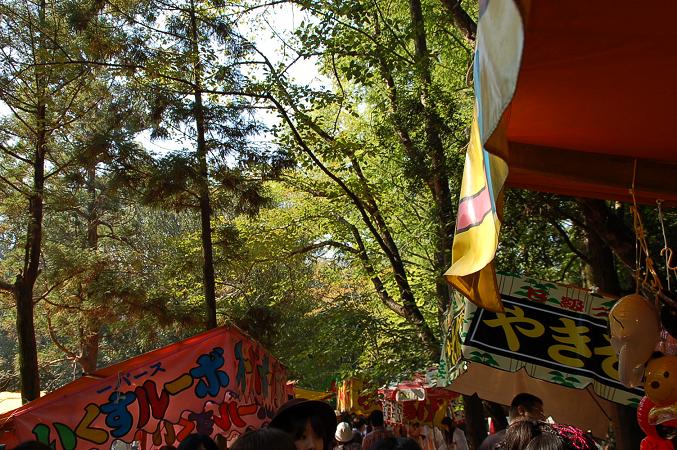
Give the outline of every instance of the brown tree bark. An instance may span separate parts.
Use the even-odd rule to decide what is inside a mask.
[[[585,227],[593,231],[602,242],[611,248],[620,261],[630,269],[634,270],[635,264],[635,237],[633,232],[613,210],[609,207],[605,201],[596,199],[576,199],[585,218]]]
[[[30,401],[40,397],[40,384],[36,341],[35,337],[33,291],[39,272],[42,235],[45,170],[45,159],[47,140],[46,80],[42,69],[36,69],[35,82],[37,98],[36,113],[36,138],[34,147],[32,192],[29,201],[29,221],[26,235],[23,271],[17,276],[13,291],[17,310],[17,328],[22,401]],[[41,0],[39,7],[39,27],[38,46],[36,54],[39,62],[44,61],[46,18],[46,0]]]
[[[462,8],[460,0],[440,0],[449,14],[454,25],[464,36],[469,42],[475,42],[477,30],[477,25],[467,12]]]

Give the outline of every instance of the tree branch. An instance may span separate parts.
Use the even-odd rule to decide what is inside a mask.
[[[406,319],[409,317],[405,308],[394,300],[387,290],[383,282],[378,275],[369,258],[366,247],[356,226],[342,218],[338,218],[339,222],[343,223],[351,232],[359,248],[358,255],[367,274],[371,280],[382,303],[398,315]]]
[[[572,252],[580,258],[586,263],[590,263],[589,257],[577,248],[575,246],[571,240],[566,232],[558,222],[557,220],[548,218],[551,224],[558,232],[563,239],[566,245],[570,248]]]
[[[54,344],[67,355],[69,359],[76,360],[78,359],[78,355],[73,352],[64,346],[59,340],[56,336],[51,321],[51,317],[48,313],[47,318],[48,329],[49,335]]]
[[[454,25],[463,35],[469,42],[475,42],[477,30],[477,25],[467,12],[461,7],[461,0],[441,0],[442,4],[450,15]]]
[[[14,293],[15,291],[15,287],[13,284],[0,280],[0,290],[6,291],[10,293]]]

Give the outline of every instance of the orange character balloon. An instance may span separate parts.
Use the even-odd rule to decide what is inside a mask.
[[[618,355],[619,361],[619,379],[624,385],[632,387],[640,385],[646,361],[650,358],[660,338],[661,326],[656,308],[643,297],[637,294],[633,294],[620,298],[609,312],[610,333],[611,344]]]
[[[662,356],[648,362],[645,373],[645,380],[644,385],[646,396],[650,398],[657,406],[664,406],[671,405],[677,402],[677,356]]]

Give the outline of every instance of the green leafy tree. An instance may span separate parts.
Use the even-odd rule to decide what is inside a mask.
[[[68,156],[60,150],[69,145],[68,133],[89,114],[89,109],[94,102],[83,101],[92,77],[91,71],[78,64],[70,64],[69,56],[78,52],[80,40],[70,32],[60,11],[55,4],[44,2],[30,3],[9,1],[0,5],[0,39],[2,46],[0,74],[0,100],[10,113],[3,116],[0,128],[0,185],[4,197],[11,200],[3,203],[2,220],[22,225],[26,231],[20,234],[15,230],[9,235],[22,237],[10,243],[10,251],[4,255],[0,289],[12,295],[15,301],[22,393],[23,400],[31,400],[40,395],[34,320],[34,288],[41,271],[41,258],[47,182],[69,163]]]

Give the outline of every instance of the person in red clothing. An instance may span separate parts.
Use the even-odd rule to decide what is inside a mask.
[[[371,432],[366,435],[362,443],[362,450],[370,450],[374,448],[377,443],[386,438],[395,437],[392,431],[386,429],[384,425],[384,419],[383,412],[379,410],[374,410],[369,417],[369,421],[373,428]]]

